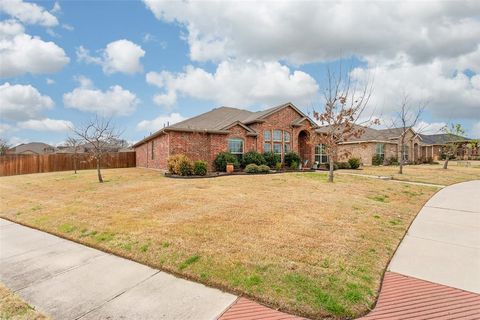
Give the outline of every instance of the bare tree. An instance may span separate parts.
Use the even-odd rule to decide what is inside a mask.
[[[324,107],[322,112],[313,112],[314,117],[323,126],[319,138],[319,142],[323,144],[328,157],[329,167],[328,181],[333,183],[334,177],[334,162],[339,155],[339,144],[347,141],[355,137],[359,137],[365,132],[365,128],[374,124],[380,124],[378,119],[373,120],[373,116],[365,117],[364,112],[367,106],[373,90],[373,86],[371,81],[366,81],[364,85],[353,85],[350,76],[350,69],[343,73],[340,66],[338,73],[332,72],[328,67],[327,74],[327,86],[324,92]]]
[[[73,157],[74,173],[77,174],[77,169],[78,153],[80,142],[81,141],[73,137],[68,137],[65,144],[73,150]]]
[[[91,153],[96,162],[99,183],[103,183],[103,179],[101,173],[101,162],[104,155],[108,150],[109,145],[120,138],[121,133],[116,130],[110,119],[109,120],[97,117],[79,128],[73,128],[74,133],[78,136],[79,140],[90,144],[89,152]]]
[[[0,139],[0,155],[5,155],[7,151],[10,147],[10,145],[5,139],[1,138]]]
[[[420,118],[426,107],[426,102],[422,102],[417,106],[412,106],[412,105],[407,94],[404,94],[403,99],[400,105],[399,111],[397,112],[396,116],[392,122],[392,128],[400,128],[400,145],[399,174],[403,174],[403,167],[406,161],[405,156],[406,152],[407,133],[413,127],[417,125],[420,119]],[[418,132],[422,131],[419,128]]]
[[[453,123],[449,126],[447,125],[442,128],[442,132],[448,135],[447,137],[448,141],[445,145],[442,150],[445,156],[445,161],[442,169],[447,169],[449,160],[457,154],[457,150],[459,149],[460,145],[458,140],[463,138],[461,137],[465,132],[460,123],[454,124]]]

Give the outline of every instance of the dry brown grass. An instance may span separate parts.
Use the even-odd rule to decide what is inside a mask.
[[[5,320],[40,320],[47,319],[44,315],[35,310],[19,297],[12,292],[2,284],[0,282],[0,319]]]
[[[450,161],[447,170],[443,170],[443,163],[432,165],[427,164],[419,165],[409,165],[404,167],[404,174],[398,174],[399,166],[373,166],[363,167],[362,170],[342,170],[342,172],[346,172],[385,176],[390,176],[397,180],[429,183],[441,185],[449,185],[465,181],[480,179],[480,161],[469,161],[471,165],[469,168],[461,165],[457,165],[457,161]]]
[[[425,202],[437,189],[429,187],[408,185],[351,176],[337,176],[335,184],[327,184],[325,174],[311,173],[240,176],[187,180],[165,178],[158,172],[141,168],[104,170],[106,184],[97,184],[94,171],[81,171],[78,175],[68,172],[49,173],[0,178],[1,216],[130,258],[140,262],[236,293],[242,293],[284,310],[317,318],[327,316],[350,317],[365,313],[374,303],[384,269],[411,221]]]

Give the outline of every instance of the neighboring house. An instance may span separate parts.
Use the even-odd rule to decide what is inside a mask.
[[[53,153],[57,150],[53,146],[40,142],[30,142],[32,143],[28,143],[17,145],[16,147],[10,148],[7,152],[7,154],[30,154],[39,155]]]
[[[308,116],[291,103],[287,103],[262,111],[254,112],[246,110],[228,107],[220,107],[178,123],[163,128],[133,145],[136,152],[136,160],[137,166],[167,170],[167,159],[171,156],[177,154],[184,154],[193,160],[205,160],[209,165],[209,169],[213,171],[213,161],[219,152],[228,151],[240,158],[245,152],[256,151],[261,153],[270,151],[278,154],[283,158],[286,153],[293,151],[299,154],[303,164],[310,167],[317,163],[329,162],[323,147],[319,142],[319,138],[325,127],[320,127]],[[397,129],[378,130],[366,127],[363,135],[342,144],[340,153],[349,153],[348,157],[339,157],[339,161],[352,157],[358,157],[366,165],[371,164],[373,155],[378,154],[386,158],[399,156],[399,139],[403,130]],[[429,158],[438,159],[440,152],[437,144],[430,141],[426,135],[420,135],[410,128],[406,135],[405,157],[407,161],[421,161]],[[467,138],[459,137],[465,142]]]

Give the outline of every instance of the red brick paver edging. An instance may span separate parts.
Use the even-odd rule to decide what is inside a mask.
[[[480,295],[462,290],[406,276],[392,272],[386,272],[377,304],[371,312],[358,320],[404,320],[409,319],[422,320],[433,319],[437,320],[447,319],[451,320],[458,319],[471,320],[475,319],[480,320]],[[272,309],[245,298],[239,298],[225,313],[220,316],[219,320],[296,320],[305,319]]]

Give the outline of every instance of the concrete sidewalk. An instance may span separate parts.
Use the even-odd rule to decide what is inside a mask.
[[[132,261],[114,256],[55,236],[0,219],[0,281],[42,312],[57,319],[216,319],[238,298],[233,295],[167,274]]]
[[[422,209],[408,231],[406,236],[400,245],[389,266],[389,271],[427,281],[475,293],[480,294],[480,180],[456,184],[442,189],[431,198]]]

